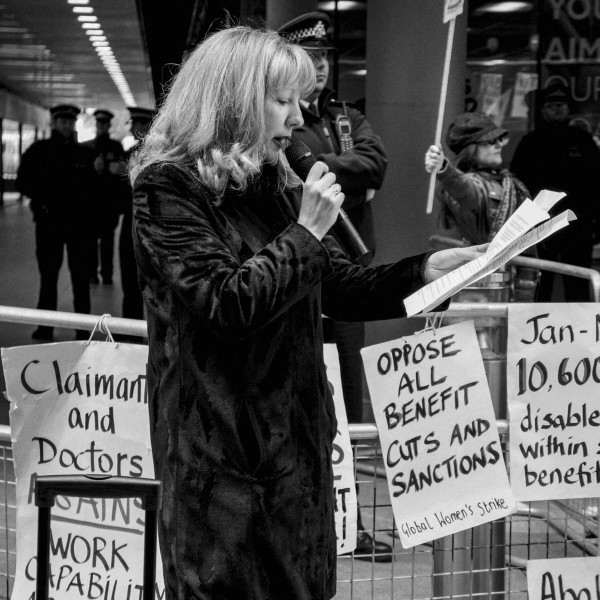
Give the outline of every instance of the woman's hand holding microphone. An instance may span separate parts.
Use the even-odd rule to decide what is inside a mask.
[[[299,213],[298,222],[311,232],[320,241],[334,224],[345,197],[340,185],[335,182],[335,174],[331,173],[325,163],[317,161],[310,170],[304,183],[301,206]]]

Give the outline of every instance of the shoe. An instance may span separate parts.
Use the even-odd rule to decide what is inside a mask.
[[[90,283],[95,284],[99,284],[100,282],[100,281],[97,275],[95,275],[90,277]]]
[[[380,541],[375,541],[371,535],[365,531],[361,531],[359,530],[357,534],[357,545],[353,555],[358,559],[365,560],[373,560],[376,562],[391,562],[393,559],[393,550],[391,545]]]
[[[53,331],[52,327],[44,326],[40,326],[32,333],[31,338],[35,340],[49,341],[53,341]]]

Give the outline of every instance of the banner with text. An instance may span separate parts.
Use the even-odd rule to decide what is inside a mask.
[[[527,584],[529,600],[588,600],[600,598],[600,557],[574,557],[568,558],[529,560],[527,564]]]
[[[600,496],[600,363],[600,305],[592,303],[549,303],[508,306],[508,323],[507,395],[510,418],[510,463],[511,485],[518,500],[538,500],[593,497]]]
[[[34,599],[35,593],[36,553],[38,511],[34,503],[34,475],[97,474],[152,478],[154,474],[149,439],[146,386],[147,346],[92,341],[37,345],[2,349],[2,360],[10,409],[11,434],[16,480],[17,526],[17,558],[15,580],[12,596],[14,600]],[[130,600],[141,597],[143,574],[143,546],[144,514],[138,499],[96,499],[59,496],[52,510],[50,595],[65,600],[87,598],[120,598]],[[158,553],[155,598],[164,598],[160,553]]]
[[[472,320],[365,348],[362,353],[385,465],[392,506],[403,547],[411,547],[507,516],[515,511],[515,500],[510,489],[482,358]]]
[[[338,555],[351,552],[356,548],[357,528],[357,498],[353,456],[344,401],[338,351],[336,344],[324,344],[324,359],[327,371],[328,384],[334,400],[337,422],[337,432],[333,443],[332,460],[334,479],[335,516]]]
[[[542,9],[538,26],[539,34],[539,55],[541,64],[540,89],[558,81],[564,84],[570,89],[573,100],[570,111],[572,124],[582,128],[596,136],[600,134],[600,42],[600,4],[594,0],[554,0],[540,3]]]

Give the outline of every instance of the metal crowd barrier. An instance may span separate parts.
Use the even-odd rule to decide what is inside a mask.
[[[338,591],[335,600],[384,600],[398,598],[413,600],[496,598],[527,600],[526,564],[529,559],[599,555],[599,523],[600,507],[598,499],[558,502],[554,501],[521,503],[517,512],[510,517],[409,549],[401,547],[394,521],[377,430],[374,424],[350,425],[350,435],[354,445],[356,478],[359,485],[359,500],[364,525],[368,533],[392,546],[392,561],[379,563],[376,556],[355,557],[351,554],[338,556]],[[0,440],[3,490],[0,494],[0,504],[5,518],[0,520],[0,599],[9,599],[15,571],[16,553],[16,493],[9,426],[0,426]],[[0,321],[32,325],[47,325],[107,332],[144,337],[147,332],[145,322],[107,316],[102,319],[98,316],[0,306]],[[452,305],[444,314],[449,317],[468,319],[489,318],[506,319],[508,304],[461,303]],[[503,447],[508,450],[508,424],[500,418],[497,422]]]

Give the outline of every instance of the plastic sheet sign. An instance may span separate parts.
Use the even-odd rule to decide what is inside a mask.
[[[335,518],[337,541],[337,553],[342,554],[352,552],[356,548],[357,528],[357,498],[353,456],[343,395],[339,357],[336,344],[324,344],[324,360],[326,365],[328,384],[334,400],[338,428],[333,444],[332,460],[334,479]]]
[[[1,349],[10,409],[11,434],[16,477],[17,525],[17,563],[12,599],[17,600],[33,599],[35,595],[37,512],[34,502],[34,475],[104,474],[150,478],[154,477],[149,438],[146,387],[147,346],[92,341],[88,346],[85,341]],[[136,600],[141,597],[144,513],[138,499],[90,499],[58,496],[52,511],[50,595],[60,599]],[[161,564],[158,556],[155,598],[165,598]]]
[[[531,560],[527,562],[527,584],[529,600],[598,600],[600,596],[600,557],[576,557],[553,559]]]
[[[595,497],[600,495],[600,305],[591,303],[581,304],[574,303],[564,304],[551,303],[514,306],[509,307],[508,318],[507,394],[510,419],[510,462],[511,484],[516,497],[523,500],[536,500]]]
[[[392,507],[403,547],[411,547],[506,516],[515,511],[515,501],[510,489],[485,372],[473,325],[470,321],[365,348],[362,353],[385,465]]]

